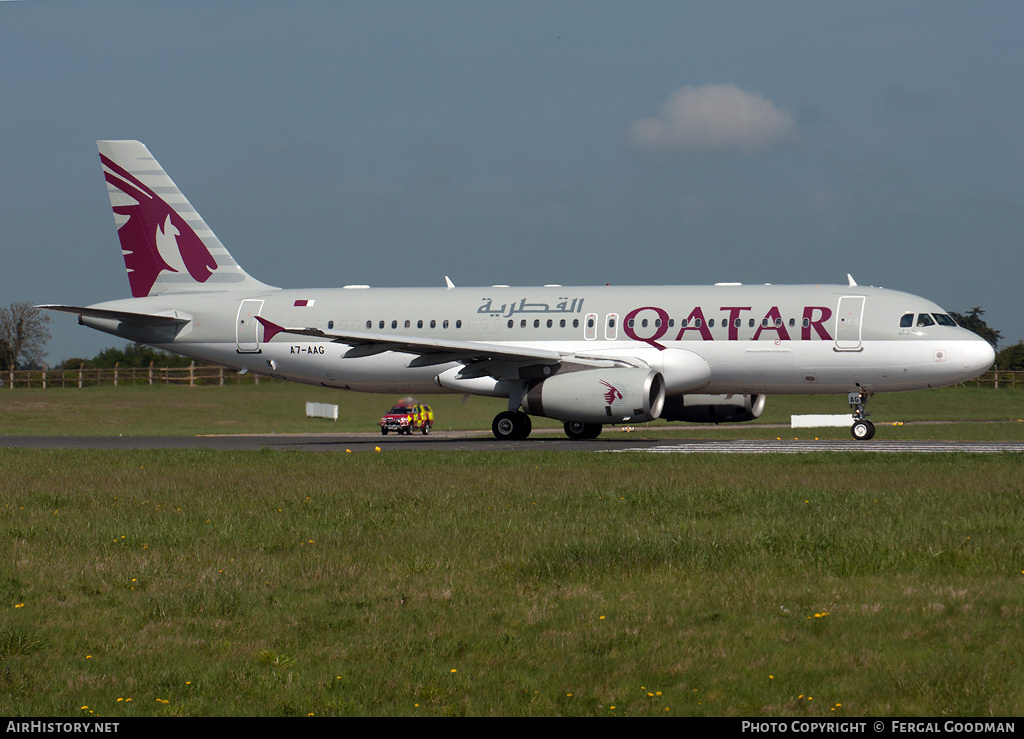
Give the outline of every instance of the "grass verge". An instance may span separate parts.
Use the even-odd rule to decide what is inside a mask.
[[[753,456],[422,453],[342,455],[176,451],[105,452],[0,450],[4,567],[0,582],[0,713],[7,715],[610,715],[832,716],[837,715],[1020,715],[1024,710],[1024,533],[1020,455],[761,455]]]

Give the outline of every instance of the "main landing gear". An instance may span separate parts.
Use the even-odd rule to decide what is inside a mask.
[[[874,424],[866,418],[869,414],[866,410],[866,406],[872,396],[872,394],[862,389],[858,392],[848,394],[849,405],[853,408],[853,417],[854,421],[851,430],[853,437],[858,440],[869,440],[874,436],[875,430]]]
[[[581,440],[596,439],[600,434],[603,427],[599,424],[591,424],[580,422],[570,422],[564,423],[564,431],[569,438],[575,440]]]
[[[528,414],[520,411],[508,411],[497,414],[492,423],[492,432],[497,440],[525,440],[532,430],[532,423]]]

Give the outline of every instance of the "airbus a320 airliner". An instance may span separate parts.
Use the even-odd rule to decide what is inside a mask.
[[[386,288],[357,285],[317,289],[282,289],[259,282],[242,269],[142,143],[135,141],[98,141],[98,148],[133,297],[86,306],[48,305],[40,307],[77,314],[79,323],[122,338],[239,370],[320,386],[368,392],[420,393],[449,392],[508,398],[508,410],[495,416],[491,429],[499,440],[525,439],[531,431],[531,415],[558,419],[570,438],[596,438],[604,424],[654,421],[739,422],[759,418],[769,393],[846,394],[853,409],[851,430],[855,439],[870,439],[875,432],[865,407],[874,393],[939,387],[974,378],[994,363],[994,349],[980,337],[960,327],[934,302],[903,292],[858,286],[851,277],[846,285],[752,285],[599,287],[454,287]]]

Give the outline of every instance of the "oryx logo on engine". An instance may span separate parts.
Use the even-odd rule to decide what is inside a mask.
[[[615,400],[622,400],[624,395],[615,387],[606,381],[602,380],[599,382],[609,389],[604,394],[605,403],[610,408]]]

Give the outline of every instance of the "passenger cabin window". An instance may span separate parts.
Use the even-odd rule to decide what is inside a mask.
[[[617,339],[617,324],[618,314],[614,313],[610,313],[606,315],[605,332],[605,340],[613,341]]]
[[[913,326],[914,314],[908,313],[902,316],[900,320],[900,328],[909,328]]]
[[[585,318],[586,321],[584,335],[585,340],[590,341],[595,340],[597,335],[596,326],[598,315],[593,313],[588,313]]]
[[[328,329],[333,329],[334,327],[334,322],[335,321],[331,320],[329,321],[328,322]]]
[[[935,323],[929,314],[923,313],[918,315],[917,326],[920,327],[925,327],[934,325]]]

